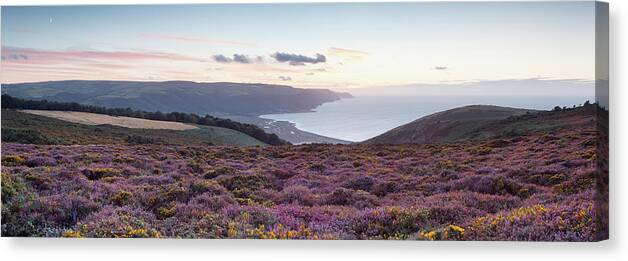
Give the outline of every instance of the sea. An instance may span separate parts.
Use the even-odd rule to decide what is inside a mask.
[[[273,120],[292,122],[298,129],[333,138],[356,142],[362,141],[376,136],[394,128],[430,114],[462,106],[479,104],[543,110],[550,110],[557,106],[563,107],[583,104],[587,100],[594,101],[594,97],[571,96],[425,96],[378,95],[354,95],[354,97],[323,104],[309,112],[260,115],[260,117]]]

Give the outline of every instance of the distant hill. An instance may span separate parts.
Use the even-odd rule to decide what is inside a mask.
[[[479,132],[480,129],[497,121],[514,116],[537,112],[534,110],[503,107],[486,105],[473,105],[453,109],[429,115],[391,130],[385,133],[363,142],[367,144],[375,144],[432,143],[449,142],[463,139],[489,137],[495,134],[487,132]]]
[[[14,97],[28,99],[45,99],[50,101],[67,102],[75,102],[88,105],[101,106],[111,108],[129,108],[146,111],[177,112],[219,115],[241,115],[256,116],[265,114],[308,111],[324,103],[350,97],[349,93],[340,93],[325,89],[301,89],[283,85],[255,84],[222,82],[212,83],[201,83],[186,81],[149,82],[133,81],[95,81],[74,80],[70,81],[55,81],[31,83],[2,84],[2,94],[8,94]]]
[[[129,128],[111,125],[86,125],[9,109],[2,109],[1,127],[2,137],[2,142],[9,142],[27,144],[104,144],[108,145],[115,144],[125,145],[150,144],[187,145],[191,146],[200,145],[256,146],[266,144],[243,133],[230,129],[218,127],[197,125],[194,129],[181,130],[163,129],[149,129]]]

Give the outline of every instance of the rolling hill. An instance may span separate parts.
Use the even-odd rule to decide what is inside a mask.
[[[408,143],[421,144],[459,142],[471,140],[480,140],[506,138],[511,138],[538,133],[551,132],[573,128],[579,128],[584,125],[595,125],[595,116],[608,114],[603,110],[599,110],[597,105],[586,102],[584,106],[569,108],[560,108],[550,111],[544,111],[482,105],[474,105],[457,108],[429,115],[370,139],[362,142],[366,144],[404,144]]]
[[[449,142],[463,139],[489,137],[494,136],[493,133],[477,131],[481,128],[503,119],[513,116],[522,115],[535,112],[534,110],[522,109],[485,105],[471,105],[432,114],[393,129],[385,133],[363,142],[367,144],[377,144],[430,143]]]
[[[62,145],[81,144],[113,144],[124,145],[147,144],[180,145],[214,145],[247,146],[267,145],[262,142],[243,133],[230,129],[212,126],[194,125],[190,124],[193,128],[182,130],[147,128],[128,128],[109,124],[95,125],[88,125],[24,112],[10,109],[2,109],[2,142],[45,145],[54,144]],[[82,113],[88,115],[103,116],[98,114]],[[166,125],[170,125],[175,122],[162,122]],[[161,121],[152,121],[153,126]]]
[[[127,108],[146,111],[176,112],[218,115],[241,115],[256,116],[265,114],[308,111],[326,102],[334,101],[352,96],[350,94],[334,92],[326,89],[301,89],[283,85],[254,84],[221,82],[211,83],[202,83],[187,81],[148,82],[132,81],[96,81],[73,80],[69,81],[55,81],[31,83],[2,84],[2,94],[7,94],[17,98],[55,101],[60,102],[75,102],[83,104],[113,108]]]

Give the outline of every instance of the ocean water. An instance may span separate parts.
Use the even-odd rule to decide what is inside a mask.
[[[550,110],[556,106],[570,106],[582,104],[587,100],[594,101],[594,97],[570,96],[433,96],[368,95],[360,95],[349,99],[344,99],[330,103],[326,103],[316,108],[311,112],[261,115],[260,117],[275,120],[288,121],[294,123],[298,129],[334,138],[356,142],[365,140],[383,133],[394,128],[433,113],[462,106],[480,104],[532,109]]]

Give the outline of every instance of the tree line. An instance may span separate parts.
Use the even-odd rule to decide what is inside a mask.
[[[152,112],[138,110],[134,110],[130,108],[110,108],[80,104],[73,102],[58,102],[43,100],[29,100],[16,98],[4,93],[1,98],[1,107],[4,109],[21,109],[73,111],[103,114],[114,116],[121,116],[145,119],[154,120],[176,122],[196,124],[200,125],[227,128],[241,132],[270,145],[285,145],[290,143],[281,139],[275,134],[270,134],[255,125],[242,123],[227,119],[220,118],[208,115],[200,116],[196,114],[175,112],[166,113],[158,111]]]

